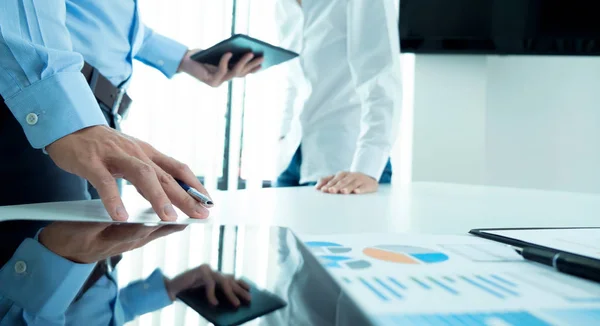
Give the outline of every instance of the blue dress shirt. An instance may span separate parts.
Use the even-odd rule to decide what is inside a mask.
[[[86,127],[107,124],[84,77],[80,72],[85,60],[95,67],[116,86],[124,85],[131,75],[133,58],[139,60],[158,69],[168,77],[174,75],[187,49],[183,45],[156,33],[142,24],[139,18],[136,0],[1,0],[0,5],[0,94],[13,114],[22,126],[29,141],[34,148],[44,148],[56,140]]]
[[[170,305],[171,301],[165,287],[163,274],[157,269],[145,280],[132,283],[120,290],[115,281],[117,272],[113,271],[109,277],[105,276],[101,278],[77,301],[73,303],[75,297],[94,268],[94,264],[76,264],[53,253],[35,239],[27,238],[18,248],[12,257],[0,271],[0,326],[27,325],[53,326],[58,325],[116,325],[122,325],[143,314],[157,310]]]

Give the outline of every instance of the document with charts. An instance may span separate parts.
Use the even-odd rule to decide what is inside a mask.
[[[359,305],[376,325],[481,325],[485,326],[534,325],[600,325],[600,285],[595,283],[559,273],[550,268],[523,260],[514,250],[505,245],[471,236],[420,235],[409,234],[363,234],[359,235],[339,235],[299,236],[307,248],[314,254],[333,277]]]

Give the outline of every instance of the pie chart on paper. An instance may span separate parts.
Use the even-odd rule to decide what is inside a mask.
[[[445,254],[438,251],[420,247],[396,245],[379,245],[377,246],[369,247],[364,249],[363,253],[367,256],[374,259],[387,262],[403,264],[429,264],[447,261],[450,258]]]

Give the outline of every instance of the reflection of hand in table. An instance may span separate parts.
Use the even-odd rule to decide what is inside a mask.
[[[185,229],[186,225],[173,225],[147,226],[140,224],[120,224],[76,222],[54,222],[42,230],[39,236],[39,242],[56,254],[77,263],[93,263],[141,247],[154,240]]]
[[[233,306],[238,307],[244,302],[248,302],[251,300],[249,291],[251,286],[241,280],[237,280],[231,275],[226,275],[211,269],[210,266],[205,264],[185,272],[172,279],[165,279],[165,285],[171,300],[175,300],[178,294],[182,291],[195,288],[204,287],[206,295],[210,303],[215,306],[219,304],[216,293],[220,290]]]

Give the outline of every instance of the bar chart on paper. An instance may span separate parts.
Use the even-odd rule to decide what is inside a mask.
[[[372,234],[366,235],[327,236],[327,241],[320,241],[323,237],[313,236],[306,244],[341,287],[371,319],[378,326],[412,325],[449,326],[455,325],[492,326],[600,325],[600,286],[591,282],[559,273],[549,268],[527,262],[511,248],[474,237]],[[568,245],[584,248],[582,244],[569,239]],[[561,243],[566,243],[566,236],[561,234]]]
[[[342,278],[344,284],[358,293],[363,297],[373,301],[388,302],[412,300],[418,300],[429,297],[446,300],[478,298],[476,299],[490,302],[507,303],[512,300],[544,298],[559,303],[587,303],[600,304],[600,290],[596,287],[590,287],[586,281],[568,278],[563,275],[547,272],[530,273],[501,272],[497,273],[481,273],[477,274],[467,273],[452,274],[398,275],[362,275],[358,277],[352,277],[346,276]]]
[[[495,274],[488,275],[453,275],[439,276],[419,275],[403,277],[391,276],[362,276],[354,278],[344,277],[343,280],[346,284],[355,288],[360,287],[362,292],[369,292],[372,296],[372,298],[384,302],[408,300],[415,297],[421,297],[429,295],[454,297],[469,296],[473,296],[477,297],[486,296],[502,300],[513,298],[522,297],[518,282],[503,275]]]

